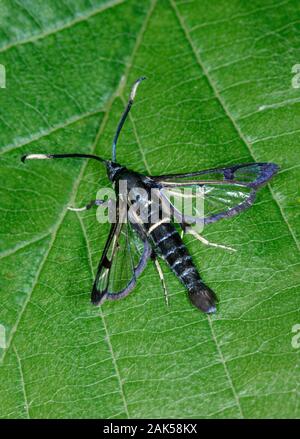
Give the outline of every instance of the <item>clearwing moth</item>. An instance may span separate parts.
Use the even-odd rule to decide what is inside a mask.
[[[206,313],[215,313],[217,298],[215,294],[202,280],[182,239],[178,226],[185,232],[193,233],[201,242],[215,246],[219,245],[208,242],[191,227],[198,222],[204,225],[236,215],[253,204],[258,189],[269,181],[279,169],[278,165],[271,163],[248,163],[181,174],[170,174],[155,176],[147,176],[128,169],[116,162],[116,148],[119,135],[133,103],[138,86],[146,78],[142,77],[135,81],[126,107],[120,119],[112,144],[112,159],[108,160],[89,154],[27,154],[22,157],[22,161],[33,159],[88,158],[99,161],[106,166],[108,177],[116,190],[116,200],[115,205],[116,219],[112,224],[97,271],[91,294],[92,304],[101,305],[105,299],[114,300],[127,296],[135,287],[137,279],[145,268],[149,259],[153,260],[158,271],[167,301],[168,297],[163,275],[158,258],[163,259],[186,288],[189,298],[193,305]],[[201,189],[200,193],[205,202],[205,211],[202,217],[187,215],[176,207],[172,201],[172,196],[177,189]],[[149,211],[154,208],[160,215],[166,205],[170,208],[171,215],[163,219],[159,216],[154,221]],[[104,200],[93,200],[86,207],[71,210],[86,210],[94,206],[101,205]],[[143,220],[129,212],[134,205],[136,212],[142,210],[147,213]],[[127,192],[122,194],[117,189],[121,181],[126,182]],[[148,196],[128,197],[129,192],[139,192],[138,189]],[[155,199],[150,199],[153,189],[157,195]],[[179,224],[175,226],[175,218]],[[197,193],[191,197],[197,198]]]

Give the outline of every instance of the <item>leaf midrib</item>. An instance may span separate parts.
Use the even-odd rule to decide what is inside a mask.
[[[117,378],[121,396],[125,412],[128,419],[130,418],[128,408],[120,372],[117,362],[116,357],[111,340],[106,321],[105,317],[102,310],[102,307],[100,306],[100,315],[104,329],[106,337],[107,342],[112,359],[113,365],[115,370],[115,374]],[[89,242],[84,224],[80,216],[77,211],[77,217],[83,233],[84,238],[86,243],[86,247],[87,251],[89,264],[91,275],[94,280],[95,276],[95,273],[93,268],[91,252]]]

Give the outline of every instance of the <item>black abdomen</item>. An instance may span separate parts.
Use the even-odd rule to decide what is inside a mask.
[[[167,263],[175,274],[188,290],[190,301],[197,307],[208,314],[216,311],[215,305],[216,297],[213,291],[203,283],[197,270],[193,263],[192,259],[178,232],[173,224],[167,223],[162,223],[158,225],[152,225],[149,229],[149,237],[151,237],[156,251]]]

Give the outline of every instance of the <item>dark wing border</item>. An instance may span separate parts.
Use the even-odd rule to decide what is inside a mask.
[[[279,170],[279,166],[274,163],[263,162],[261,163],[252,163],[240,164],[229,167],[215,168],[189,173],[173,174],[168,174],[149,177],[162,189],[176,187],[182,187],[194,185],[203,186],[215,185],[230,184],[238,186],[244,186],[250,189],[249,195],[247,199],[228,210],[211,215],[206,218],[201,218],[185,216],[178,211],[161,190],[161,195],[164,201],[168,203],[177,219],[182,223],[192,224],[199,223],[206,225],[217,221],[221,219],[231,217],[252,206],[255,200],[257,191],[260,187],[268,182]],[[246,168],[256,167],[258,171],[256,177],[251,181],[238,180],[235,174],[239,169]],[[219,173],[224,177],[220,180],[216,180],[214,175],[214,179],[210,180],[183,180],[187,178],[205,175],[216,174]]]
[[[220,180],[220,183],[225,182],[229,182],[239,184],[243,184],[249,187],[256,188],[268,182],[280,169],[278,165],[274,163],[267,162],[263,162],[257,163],[253,162],[251,163],[239,164],[228,167],[217,168],[213,168],[189,173],[173,174],[167,174],[156,176],[149,177],[156,182],[160,183],[172,183],[172,180],[183,178],[192,177],[203,175],[213,174],[218,172],[223,174],[224,180]],[[235,181],[235,174],[239,169],[252,167],[257,166],[260,170],[256,179],[250,182]],[[208,180],[202,183],[203,184],[207,183],[210,181]],[[198,184],[201,184],[199,181]],[[184,180],[182,183],[184,184]]]
[[[120,224],[119,222],[112,224],[97,270],[93,286],[91,297],[92,304],[101,305],[105,299],[110,300],[118,300],[128,295],[136,285],[137,278],[142,272],[146,266],[149,258],[153,250],[147,240],[141,240],[144,246],[138,265],[133,270],[132,277],[126,287],[115,293],[110,293],[108,290],[110,276],[110,272],[112,265],[112,261],[114,257],[116,248],[118,244],[119,237],[123,227],[129,227],[131,226],[129,222]],[[99,291],[97,287],[100,275],[103,269],[109,270],[106,289]],[[111,260],[108,259],[107,254],[112,244],[113,238],[117,234],[112,252],[112,256]],[[135,230],[134,233],[138,233]]]

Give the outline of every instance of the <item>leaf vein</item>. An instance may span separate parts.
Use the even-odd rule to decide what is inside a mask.
[[[23,370],[22,366],[21,359],[15,346],[14,347],[14,351],[17,359],[19,372],[20,372],[21,384],[22,388],[22,392],[24,399],[24,406],[27,418],[30,419],[29,407],[27,395],[26,390],[24,377]]]

